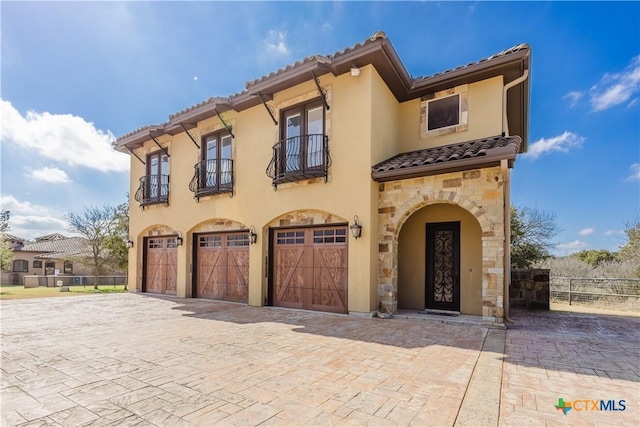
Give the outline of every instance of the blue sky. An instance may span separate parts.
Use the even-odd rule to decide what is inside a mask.
[[[90,205],[123,203],[128,187],[128,156],[110,150],[113,139],[144,125],[165,122],[169,115],[213,96],[227,96],[242,90],[245,83],[311,54],[329,54],[362,41],[379,29],[386,33],[412,76],[429,75],[475,61],[525,41],[532,46],[530,125],[530,153],[517,159],[513,173],[512,202],[554,213],[562,230],[557,237],[556,253],[563,255],[583,249],[616,249],[624,241],[623,226],[640,212],[640,3],[550,2],[354,2],[340,3],[318,2],[149,2],[2,2],[1,7],[1,207],[11,210],[11,233],[29,238],[55,231],[67,232],[63,213]]]

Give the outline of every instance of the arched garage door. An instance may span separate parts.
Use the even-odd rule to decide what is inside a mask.
[[[332,226],[330,227],[318,227],[272,230],[273,253],[271,287],[273,305],[277,306],[343,313],[347,313],[347,266],[348,262],[347,237],[347,226]]]
[[[194,293],[194,297],[248,303],[249,249],[249,239],[246,231],[239,232],[203,234],[198,234],[194,240],[196,247],[196,265]]]
[[[159,236],[145,238],[145,286],[143,290],[149,293],[176,295],[177,273],[177,236]]]

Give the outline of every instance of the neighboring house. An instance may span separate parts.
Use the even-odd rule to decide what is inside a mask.
[[[254,306],[269,305],[356,314],[432,309],[481,315],[486,323],[504,323],[505,277],[509,277],[509,175],[517,154],[527,149],[529,90],[530,46],[523,44],[473,63],[427,77],[411,78],[385,34],[379,31],[370,39],[332,55],[309,57],[245,85],[246,90],[225,98],[213,98],[171,115],[166,123],[144,127],[117,139],[115,149],[131,155],[131,193],[129,275],[130,290],[144,292],[244,302]]]
[[[11,271],[3,272],[2,283],[17,284],[24,284],[24,276],[92,276],[93,272],[91,267],[76,260],[87,253],[86,239],[79,237],[67,237],[58,233],[54,233],[36,238],[35,242],[23,244],[13,248],[13,260],[11,264]]]

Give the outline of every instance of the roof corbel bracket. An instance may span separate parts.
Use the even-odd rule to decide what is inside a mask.
[[[170,156],[166,149],[161,145],[160,144],[156,139],[156,138],[151,135],[150,136],[152,139],[161,150],[170,158]]]
[[[180,125],[183,129],[185,132],[196,146],[199,150],[200,148],[200,147],[196,140],[188,131],[185,126],[181,123],[180,124]]]
[[[330,106],[329,106],[326,98],[326,94],[325,90],[321,86],[317,77],[313,71],[311,71],[312,76],[315,83],[317,87],[317,89],[319,93],[322,98],[326,110],[330,110]]]
[[[214,107],[214,111],[225,128],[228,131],[232,138],[236,138],[235,137],[232,131],[232,126],[226,122],[218,111]]]
[[[262,102],[273,121],[277,127],[278,123],[275,117],[275,112],[272,106],[271,106],[267,104],[265,99],[261,92],[257,92]]]
[[[124,145],[130,153],[136,157],[143,165],[146,165],[144,161],[128,146],[126,145]]]

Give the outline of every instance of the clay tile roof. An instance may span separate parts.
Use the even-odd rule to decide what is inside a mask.
[[[469,141],[452,145],[430,148],[399,154],[375,165],[372,168],[372,177],[377,181],[386,181],[394,179],[422,176],[449,171],[477,168],[481,164],[499,163],[502,159],[514,159],[520,147],[521,140],[519,136],[504,137],[498,136],[489,138]]]
[[[455,67],[454,69],[449,69],[443,72],[438,72],[430,76],[425,76],[419,77],[415,79],[416,82],[429,79],[433,77],[444,75],[452,72],[462,70],[473,66],[481,63],[497,59],[503,57],[507,56],[514,53],[531,49],[529,44],[522,43],[485,58],[483,58],[475,62],[469,62],[467,65]]]
[[[87,244],[85,239],[80,237],[73,237],[69,238],[56,238],[52,240],[40,240],[35,243],[25,245],[18,251],[31,252],[42,252],[43,254],[37,256],[37,258],[54,258],[58,259],[67,257],[83,255],[87,253]]]
[[[1,233],[0,234],[0,239],[6,241],[24,241],[25,239],[12,235],[8,233],[3,232]]]

